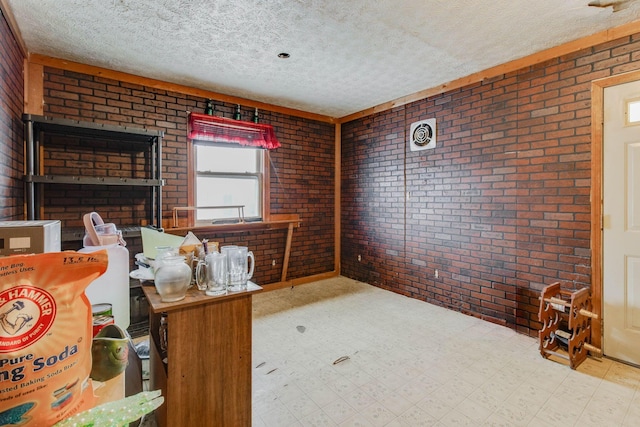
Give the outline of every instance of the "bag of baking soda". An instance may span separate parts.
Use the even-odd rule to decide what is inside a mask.
[[[92,331],[91,306],[84,289],[95,279],[105,272],[108,264],[107,251],[103,251],[86,254],[71,251],[29,255],[0,257],[0,426],[9,425],[50,426],[78,412],[89,409],[95,405],[93,390],[89,376],[92,368]]]

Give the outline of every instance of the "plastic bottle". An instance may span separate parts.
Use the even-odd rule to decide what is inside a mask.
[[[127,329],[130,324],[129,259],[129,252],[127,248],[118,244],[103,246],[85,246],[77,252],[89,253],[104,249],[107,249],[108,261],[108,266],[106,272],[91,283],[86,290],[86,294],[92,305],[106,303],[111,304],[116,325],[123,329]]]

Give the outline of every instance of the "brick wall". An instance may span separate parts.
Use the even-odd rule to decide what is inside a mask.
[[[522,332],[535,334],[539,326],[537,319],[539,289],[557,280],[569,287],[590,286],[590,183],[591,81],[640,68],[640,34],[603,44],[401,107],[343,124],[342,217],[342,274],[433,303],[512,327]],[[410,153],[406,143],[411,122],[432,117],[437,118],[437,149]]]
[[[0,174],[0,220],[24,220],[24,189],[22,177],[24,173],[23,164],[23,128],[21,118],[24,101],[23,56],[21,49],[12,34],[4,16],[0,14]]]
[[[294,231],[288,277],[292,279],[332,271],[334,255],[334,201],[334,178],[332,173],[335,154],[333,125],[261,110],[260,121],[273,125],[282,147],[269,153],[271,173],[271,194],[269,202],[272,214],[299,214],[303,225]],[[47,67],[44,81],[45,115],[49,116],[164,131],[162,170],[166,184],[162,190],[164,218],[169,220],[173,206],[187,206],[187,111],[204,111],[206,99]],[[81,226],[82,214],[94,210],[110,221],[120,224],[132,225],[144,222],[149,212],[147,190],[133,187],[112,188],[47,185],[45,189],[45,218],[63,218],[63,227]],[[127,149],[110,143],[107,157],[94,151],[81,139],[64,138],[58,141],[47,141],[50,148],[46,162],[52,168],[62,167],[94,175],[143,177],[146,162],[142,155],[131,154]],[[256,282],[265,284],[279,281],[286,238],[286,229],[262,232],[250,232],[225,235],[197,235],[219,241],[223,244],[239,244],[248,246],[256,255]],[[216,101],[216,113],[230,118],[236,106]],[[132,239],[128,246],[132,255],[142,249],[140,239]],[[250,120],[253,109],[242,108],[243,119]]]

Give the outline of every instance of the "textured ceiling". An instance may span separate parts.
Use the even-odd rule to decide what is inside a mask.
[[[342,117],[572,40],[640,19],[640,0],[628,0],[621,9],[588,7],[589,0],[218,0],[5,0],[14,16],[27,48],[31,52],[195,87],[281,106],[334,117]],[[280,52],[290,53],[290,59],[277,58]],[[620,2],[596,0],[603,4]]]

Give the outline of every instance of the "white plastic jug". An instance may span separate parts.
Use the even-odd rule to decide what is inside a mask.
[[[106,224],[97,212],[92,212],[84,215],[83,219],[86,234],[83,240],[83,248],[78,252],[89,253],[106,249],[108,257],[108,266],[106,272],[87,287],[85,292],[92,305],[103,304],[111,304],[113,314],[116,325],[123,329],[127,329],[130,323],[129,265],[129,252],[126,248],[126,243],[122,237],[122,233],[111,223]]]
[[[104,249],[107,249],[108,259],[108,266],[106,272],[91,283],[86,289],[86,294],[92,305],[107,303],[111,304],[116,325],[123,329],[127,329],[130,324],[130,305],[129,282],[129,252],[126,247],[116,244],[102,246],[86,246],[77,252],[89,253]]]

